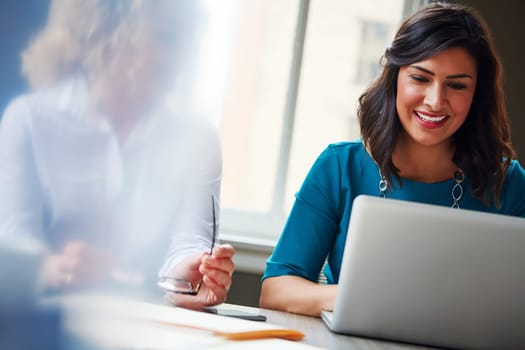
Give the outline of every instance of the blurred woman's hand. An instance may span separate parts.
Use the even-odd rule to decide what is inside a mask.
[[[201,309],[207,306],[219,304],[225,301],[232,282],[232,276],[234,269],[233,257],[235,253],[234,248],[228,244],[223,245],[218,245],[214,247],[212,255],[208,253],[202,253],[191,256],[185,259],[177,269],[175,277],[183,278],[189,281],[194,285],[201,283],[200,289],[196,295],[187,295],[168,292],[166,294],[169,301],[178,306],[194,309]]]
[[[111,275],[112,264],[110,255],[82,241],[73,241],[67,243],[60,253],[48,255],[44,261],[42,278],[44,287],[49,288],[66,288],[86,286],[104,282]]]

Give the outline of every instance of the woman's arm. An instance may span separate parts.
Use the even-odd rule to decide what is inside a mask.
[[[338,266],[331,266],[338,263],[338,257],[342,249],[337,244],[345,223],[341,224],[341,218],[347,217],[344,213],[345,203],[341,198],[342,189],[340,183],[341,164],[336,153],[329,147],[316,161],[296,195],[296,199],[278,242],[271,256],[268,258],[264,275],[260,299],[260,307],[319,317],[322,310],[332,310],[335,296],[337,276],[333,277],[332,272],[338,270]],[[330,272],[329,285],[319,284],[317,282],[321,270]],[[329,263],[325,270],[324,266],[325,262]]]
[[[178,266],[186,257],[199,255],[211,249],[214,227],[212,211],[212,207],[215,206],[215,229],[217,233],[215,239],[217,244],[219,239],[220,208],[220,195],[222,171],[222,151],[219,136],[215,127],[204,122],[188,120],[183,120],[178,128],[177,141],[170,151],[173,157],[173,164],[177,165],[174,172],[185,172],[177,177],[173,175],[172,180],[182,182],[172,186],[177,189],[173,202],[177,204],[172,214],[173,222],[170,228],[170,241],[165,261],[159,273],[160,276],[173,275],[173,271],[178,270]]]
[[[272,309],[311,316],[319,317],[322,310],[333,310],[334,303],[337,289],[337,285],[327,285],[315,283],[300,277],[294,276],[280,276],[267,278],[263,282],[259,303],[262,308]]]
[[[229,244],[222,245],[218,242],[220,211],[220,190],[222,170],[222,154],[220,140],[216,129],[213,125],[196,123],[184,131],[183,137],[179,138],[178,163],[185,172],[182,196],[183,200],[174,216],[175,220],[172,230],[171,241],[166,260],[160,272],[160,276],[170,276],[191,281],[195,285],[201,282],[201,287],[197,295],[187,295],[167,293],[168,300],[177,305],[197,309],[224,302],[231,285],[234,266],[233,260],[234,248]],[[213,252],[209,252],[213,245]]]
[[[20,240],[24,239],[35,240],[43,245],[43,227],[44,211],[43,196],[36,168],[33,146],[32,133],[30,125],[31,110],[26,98],[20,98],[10,103],[3,116],[0,126],[0,238]]]

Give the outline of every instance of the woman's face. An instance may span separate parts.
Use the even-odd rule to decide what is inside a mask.
[[[398,75],[396,107],[401,124],[410,141],[422,146],[432,146],[442,144],[449,144],[452,136],[464,122],[470,109],[476,87],[477,75],[477,65],[473,57],[464,48],[449,48],[436,55],[429,58],[400,68]]]
[[[154,22],[148,18],[143,19],[127,37],[123,36],[114,45],[112,59],[101,78],[102,96],[106,109],[114,120],[133,118],[137,116],[141,117],[172,87],[183,56],[181,50],[182,46],[179,42],[180,36],[168,23]]]
[[[122,49],[118,54],[118,60],[113,71],[113,84],[120,84],[120,93],[124,95],[129,103],[142,103],[146,105],[154,101],[156,97],[165,92],[174,78],[174,71],[177,60],[174,54],[174,45],[163,41],[162,33],[145,26],[132,43],[124,43]]]

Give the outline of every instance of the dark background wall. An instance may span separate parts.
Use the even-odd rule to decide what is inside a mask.
[[[231,288],[226,302],[236,304],[253,306],[257,307],[260,293],[261,283],[261,278],[262,274],[237,270],[234,273]]]
[[[477,9],[480,14],[484,17],[492,32],[496,47],[501,56],[504,68],[505,77],[504,84],[508,111],[511,122],[513,143],[518,153],[518,157],[523,165],[525,158],[525,114],[521,111],[525,105],[525,62],[523,58],[525,57],[525,23],[523,17],[525,13],[525,3],[521,0],[459,0],[455,2],[466,4]]]

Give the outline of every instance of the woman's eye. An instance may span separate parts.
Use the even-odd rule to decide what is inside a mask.
[[[453,89],[458,90],[462,90],[467,88],[467,86],[465,84],[456,82],[451,82],[447,85]]]
[[[418,82],[428,82],[428,79],[422,76],[418,75],[411,75],[410,78]]]

